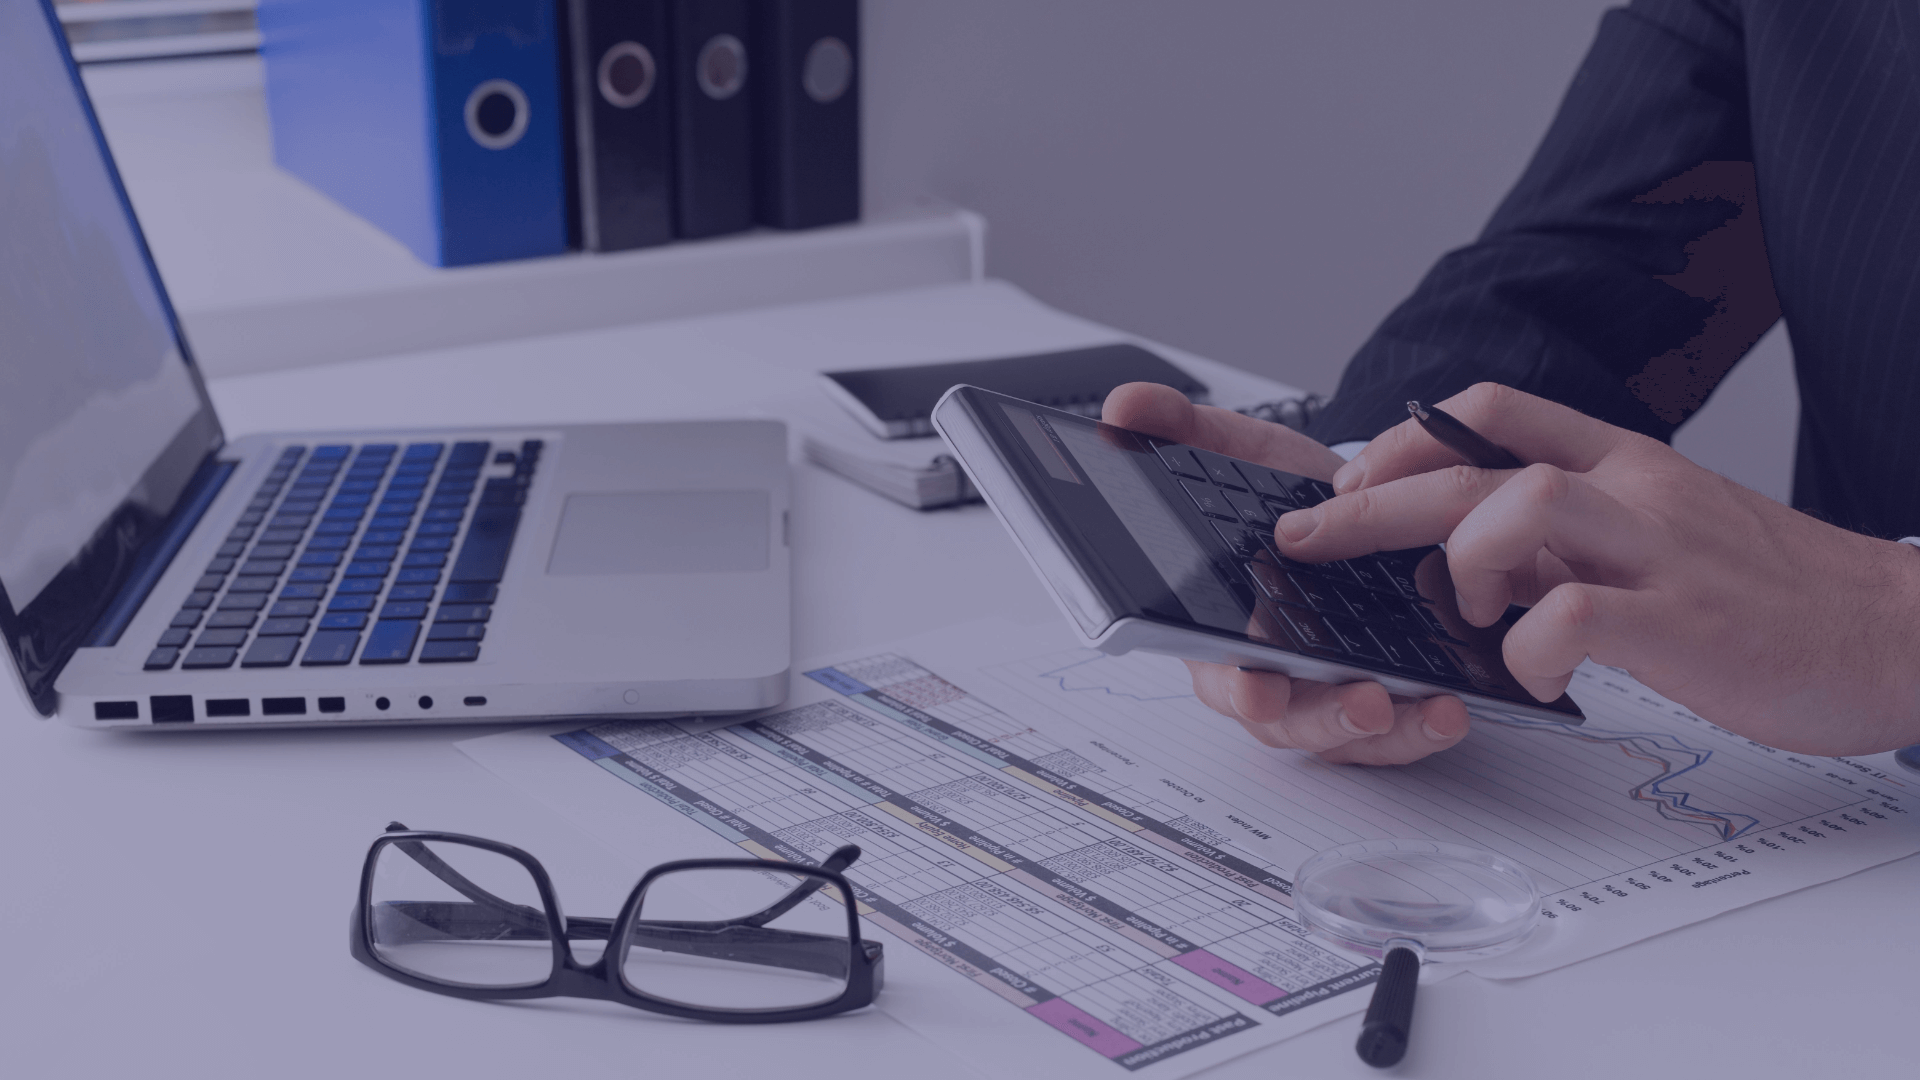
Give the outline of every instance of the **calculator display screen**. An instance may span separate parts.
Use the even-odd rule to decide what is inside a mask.
[[[1139,468],[1143,453],[1120,448],[1109,441],[1106,432],[1091,425],[1062,423],[1048,425],[1071,457],[1106,500],[1130,536],[1155,567],[1195,621],[1223,630],[1245,632],[1248,614],[1222,584],[1212,569],[1209,557]]]

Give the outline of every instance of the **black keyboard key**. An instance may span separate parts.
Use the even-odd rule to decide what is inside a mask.
[[[260,541],[264,543],[270,542],[275,543],[297,543],[304,534],[302,530],[290,529],[282,530],[268,530],[261,533]]]
[[[201,617],[200,610],[184,609],[176,614],[170,622],[170,627],[191,629],[199,624]]]
[[[459,522],[465,515],[464,509],[427,509],[422,515],[422,521],[427,523],[444,522]],[[404,523],[399,527],[404,527]]]
[[[1294,508],[1297,504],[1289,486],[1284,479],[1292,474],[1278,474],[1258,466],[1242,463],[1239,470],[1251,489],[1263,498],[1274,501],[1287,509]]]
[[[1336,494],[1334,490],[1329,484],[1317,480],[1307,479],[1303,485],[1312,496],[1312,505],[1334,498]]]
[[[368,527],[370,531],[405,531],[411,524],[411,517],[380,517],[372,520]]]
[[[193,644],[197,647],[217,647],[238,646],[246,641],[248,634],[247,630],[228,629],[210,629],[201,632]]]
[[[423,523],[416,532],[416,537],[442,536],[450,537],[460,531],[457,522],[441,521],[429,521]]]
[[[359,643],[361,633],[351,630],[320,630],[315,632],[301,661],[302,666],[331,666],[344,665],[350,662]]]
[[[1470,682],[1456,664],[1446,647],[1429,639],[1410,637],[1409,642],[1434,673],[1431,677],[1436,681],[1451,685],[1470,686]]]
[[[320,629],[325,630],[338,630],[342,629],[357,630],[364,629],[368,620],[367,613],[355,611],[336,612],[330,611],[320,618]]]
[[[493,584],[469,583],[456,583],[448,586],[445,592],[444,599],[449,602],[482,603],[493,603],[498,597],[498,586]]]
[[[415,538],[409,549],[412,552],[435,551],[446,552],[451,550],[452,544],[452,536],[427,536],[423,535]]]
[[[200,576],[193,587],[195,591],[218,591],[223,585],[226,579],[226,573],[208,573]]]
[[[491,606],[483,604],[454,604],[442,603],[436,614],[436,622],[486,622],[490,618]]]
[[[315,499],[302,499],[290,498],[281,504],[279,510],[280,516],[295,515],[310,515],[318,511],[320,507],[319,501]]]
[[[1257,535],[1241,526],[1216,520],[1214,527],[1229,549],[1241,560],[1256,558],[1263,554],[1265,550]]]
[[[252,538],[255,531],[253,527],[237,526],[229,531],[226,542],[233,543],[244,543]],[[227,551],[223,550],[217,554],[227,555]]]
[[[239,665],[244,668],[286,667],[290,665],[299,649],[300,641],[298,637],[276,636],[258,638],[248,650]]]
[[[476,511],[450,576],[452,582],[496,583],[502,578],[520,517],[518,508],[502,506],[484,506]]]
[[[265,519],[266,515],[262,512],[248,511],[236,518],[236,527],[254,527],[260,525]]]
[[[1195,449],[1191,451],[1194,457],[1205,470],[1210,480],[1217,485],[1238,490],[1244,490],[1247,482],[1243,478],[1232,459],[1205,450]]]
[[[1272,531],[1275,526],[1277,518],[1268,505],[1255,496],[1238,492],[1228,491],[1223,493],[1225,500],[1237,511],[1244,522],[1251,527],[1268,531]]]
[[[364,479],[357,479],[350,473],[349,477],[340,484],[338,490],[341,495],[364,493],[371,493],[379,488],[379,480],[377,476]]]
[[[430,640],[421,647],[419,659],[422,663],[469,662],[477,660],[480,650],[480,644],[475,641],[464,641]]]
[[[1289,573],[1288,577],[1295,589],[1307,602],[1308,606],[1319,612],[1345,615],[1350,613],[1350,609],[1326,581],[1307,574]]]
[[[1270,600],[1299,607],[1311,607],[1311,603],[1294,585],[1290,576],[1263,559],[1246,563],[1247,573],[1263,595]]]
[[[280,590],[279,596],[280,600],[316,600],[324,597],[326,593],[325,585],[307,584],[290,584]]]
[[[206,627],[214,628],[242,629],[251,628],[257,617],[256,613],[251,611],[216,611],[206,619]]]
[[[1391,581],[1379,569],[1375,561],[1369,557],[1337,561],[1328,565],[1338,566],[1358,584],[1364,588],[1397,592]]]
[[[396,582],[401,584],[418,585],[429,585],[437,583],[440,578],[441,571],[436,569],[422,568],[400,570],[396,576]]]
[[[1179,483],[1203,514],[1217,519],[1238,523],[1240,519],[1238,514],[1224,499],[1224,493],[1213,487],[1184,480]]]
[[[301,618],[310,617],[318,610],[318,601],[310,599],[279,600],[268,611],[268,618]]]
[[[229,592],[234,593],[268,592],[274,588],[278,581],[277,577],[269,576],[243,576],[235,578]]]
[[[1406,634],[1393,630],[1389,630],[1376,625],[1368,628],[1392,665],[1418,677],[1425,678],[1431,674],[1431,670]]]
[[[211,606],[216,595],[215,591],[203,590],[195,590],[183,602],[182,609],[201,610]]]
[[[419,620],[425,618],[429,605],[427,601],[413,601],[390,600],[381,608],[380,617],[383,620],[393,619],[398,620]]]
[[[150,652],[143,665],[145,670],[166,670],[171,669],[178,659],[180,652],[178,647],[161,646],[154,649]]]
[[[479,641],[484,639],[487,627],[482,623],[446,623],[436,622],[429,628],[428,641]]]
[[[315,536],[350,536],[359,530],[356,522],[348,521],[325,521],[314,529]]]
[[[246,575],[272,575],[276,576],[284,572],[287,567],[287,561],[283,559],[251,559],[241,565],[240,572]]]
[[[1183,446],[1168,444],[1157,447],[1157,452],[1162,461],[1169,470],[1177,475],[1198,480],[1206,480],[1206,471],[1192,458],[1190,449]]]
[[[345,577],[383,578],[391,571],[389,562],[356,561],[348,564],[343,572]]]
[[[164,647],[180,647],[186,644],[190,636],[190,631],[183,628],[169,628],[160,635],[157,644]]]
[[[328,551],[343,552],[351,543],[351,536],[347,534],[331,534],[327,535],[317,535],[307,542],[306,552]]]
[[[1445,640],[1455,640],[1444,622],[1434,610],[1425,604],[1416,602],[1406,602],[1406,609],[1425,631],[1427,635]]]
[[[234,647],[196,647],[187,651],[181,663],[182,669],[224,669],[232,666],[238,656],[238,649]]]
[[[1374,557],[1375,565],[1391,585],[1404,599],[1416,600],[1421,598],[1415,579],[1414,567],[1427,552],[1419,552],[1410,556],[1404,553],[1384,553]]]
[[[332,612],[357,611],[363,612],[372,610],[377,602],[374,594],[364,594],[354,595],[342,594],[334,597],[328,604],[327,611]]]
[[[365,515],[367,509],[363,506],[334,506],[328,508],[323,515],[324,520],[332,522],[356,522]]]
[[[412,550],[404,558],[401,564],[403,568],[443,568],[447,560],[447,553],[437,551],[424,551]]]
[[[366,545],[399,545],[405,538],[405,530],[388,530],[370,530],[361,537],[361,544]]]
[[[1344,649],[1355,657],[1377,663],[1386,663],[1387,655],[1365,626],[1356,621],[1336,616],[1327,616],[1324,621],[1337,637]]]
[[[315,550],[310,548],[300,555],[299,566],[317,566],[330,567],[337,566],[342,560],[342,552],[335,550]]]
[[[258,632],[261,637],[278,636],[304,636],[308,629],[310,621],[305,618],[280,617],[282,618],[269,618],[262,622]]]
[[[341,508],[364,507],[372,502],[371,494],[366,492],[344,492],[336,495],[330,504],[330,508]]]
[[[218,611],[257,611],[266,606],[267,596],[265,592],[229,593],[219,602]]]
[[[223,544],[217,549],[216,556],[236,558],[244,552],[246,546],[243,537],[237,540],[231,539]]]
[[[397,585],[387,593],[388,599],[396,601],[431,601],[436,590],[433,586],[411,585]]]
[[[267,528],[274,531],[285,530],[299,530],[303,531],[312,523],[312,516],[305,514],[280,514],[267,523]]]
[[[360,664],[393,664],[406,663],[411,659],[420,628],[419,620],[389,620],[383,619],[375,623],[360,658]]]
[[[1318,615],[1300,609],[1276,605],[1269,610],[1279,613],[1289,627],[1297,641],[1309,651],[1340,655],[1344,652],[1333,633]]]
[[[369,544],[364,542],[354,553],[354,561],[389,561],[397,557],[398,553],[397,545],[387,544]]]
[[[233,570],[236,563],[235,558],[225,557],[217,557],[209,562],[204,572],[207,575],[218,575],[222,578]]]
[[[379,578],[350,578],[342,581],[337,591],[338,595],[376,594],[380,592],[383,584]]]
[[[334,575],[334,568],[324,567],[301,567],[293,570],[288,576],[288,581],[295,583],[314,583],[323,584],[331,581]]]
[[[1355,618],[1368,623],[1389,621],[1383,606],[1376,602],[1376,597],[1364,589],[1349,583],[1334,581],[1329,583],[1329,589],[1345,603]]]

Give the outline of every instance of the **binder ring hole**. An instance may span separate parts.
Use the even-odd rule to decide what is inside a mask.
[[[841,98],[852,83],[854,68],[851,50],[844,42],[836,37],[828,36],[818,40],[809,49],[804,62],[802,74],[802,87],[815,103],[828,104]]]
[[[482,147],[492,150],[504,150],[516,144],[527,130],[530,110],[527,97],[520,87],[508,80],[492,79],[481,83],[468,95],[464,110],[465,124],[470,137]]]
[[[747,57],[745,48],[740,39],[729,33],[713,36],[702,48],[695,62],[696,79],[700,89],[713,100],[725,100],[737,95],[745,84],[747,73]]]
[[[618,108],[627,109],[638,106],[649,97],[656,81],[657,67],[653,55],[645,46],[633,41],[622,41],[609,48],[600,60],[597,77],[598,88],[605,101]]]

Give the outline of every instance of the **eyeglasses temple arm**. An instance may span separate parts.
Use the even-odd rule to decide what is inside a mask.
[[[788,912],[813,893],[823,887],[824,883],[814,880],[797,886],[785,896],[765,909],[732,921],[736,925],[760,927]],[[833,873],[840,873],[855,862],[863,853],[857,845],[848,844],[837,849],[820,865],[819,869]]]
[[[547,924],[545,911],[524,905],[516,904],[494,895],[466,878],[419,841],[395,841],[394,845],[441,881],[476,903],[493,908],[504,914],[525,921],[529,927],[545,930]],[[392,821],[385,831],[392,832],[411,831],[401,823]]]

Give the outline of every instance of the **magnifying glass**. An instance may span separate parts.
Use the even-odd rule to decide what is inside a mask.
[[[1295,910],[1310,930],[1364,954],[1382,957],[1382,970],[1355,1049],[1367,1064],[1384,1069],[1399,1062],[1407,1049],[1419,969],[1423,960],[1446,961],[1474,960],[1496,955],[1519,945],[1538,920],[1539,889],[1525,869],[1507,858],[1469,847],[1435,841],[1381,839],[1348,844],[1316,854],[1300,867],[1295,880]]]

